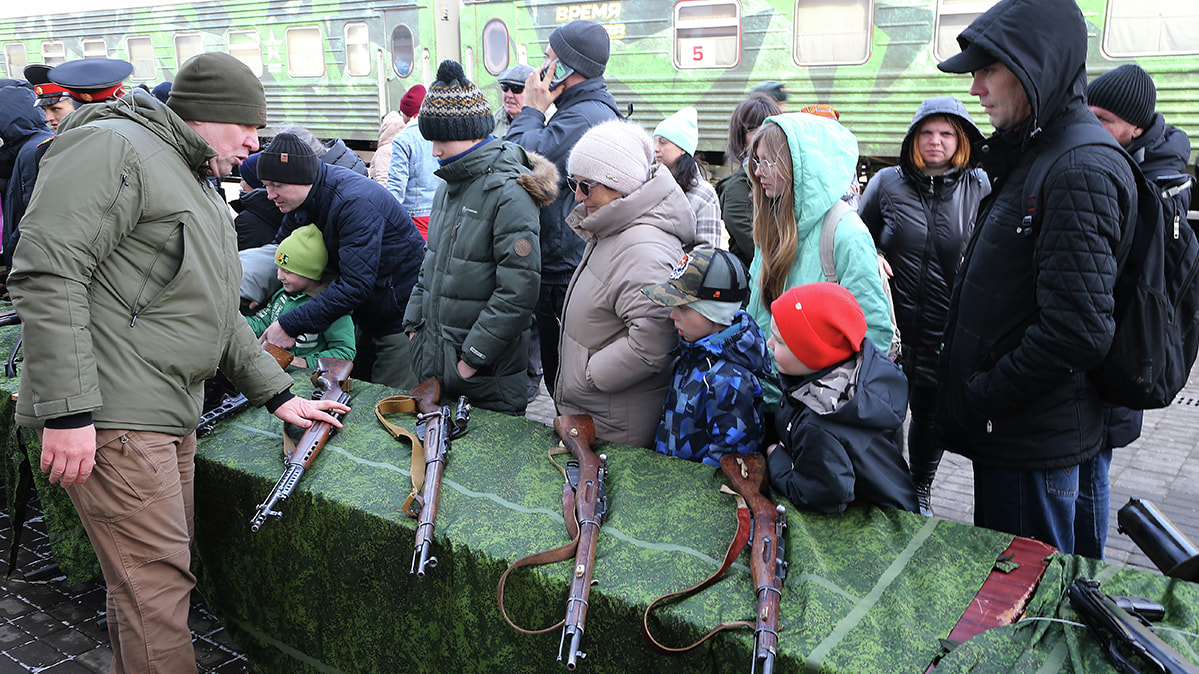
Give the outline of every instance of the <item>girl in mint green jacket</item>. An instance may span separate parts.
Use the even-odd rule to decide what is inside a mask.
[[[856,139],[850,131],[832,119],[801,113],[776,115],[766,119],[753,139],[749,163],[754,202],[754,258],[750,268],[751,288],[748,310],[768,339],[770,335],[770,303],[793,286],[825,280],[818,251],[823,219],[830,208],[846,194],[855,178],[858,155]],[[856,212],[849,211],[839,220],[834,239],[833,257],[839,283],[851,291],[865,313],[868,338],[885,353],[891,345],[890,307],[880,279],[874,241]],[[773,383],[764,382],[764,394],[768,409],[775,409],[782,395]]]

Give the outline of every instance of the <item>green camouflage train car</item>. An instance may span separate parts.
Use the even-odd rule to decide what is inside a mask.
[[[429,84],[441,58],[457,58],[498,107],[500,99],[494,76],[516,61],[539,65],[551,31],[571,19],[590,19],[605,25],[613,40],[607,76],[610,90],[636,121],[649,128],[680,107],[694,104],[700,111],[700,150],[719,163],[731,111],[757,83],[772,79],[786,83],[790,110],[811,103],[831,103],[858,137],[863,157],[892,161],[918,102],[932,95],[955,95],[965,100],[987,128],[966,77],[942,74],[935,65],[958,51],[955,35],[995,0],[649,0],[581,3],[528,0],[238,0],[62,0],[41,11],[13,0],[0,9],[0,42],[6,74],[18,78],[25,64],[104,56],[129,60],[136,66],[130,84],[170,81],[179,63],[199,51],[228,50],[260,75],[267,90],[271,124],[304,124],[321,137],[340,137],[358,149],[369,149],[376,138],[379,118],[415,83]],[[1199,100],[1188,94],[1199,87],[1199,2],[1170,0],[1078,0],[1092,34],[1088,68],[1092,76],[1134,60],[1155,75],[1159,107],[1173,126],[1199,133]]]

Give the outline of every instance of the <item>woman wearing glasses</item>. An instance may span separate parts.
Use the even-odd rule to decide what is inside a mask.
[[[953,281],[973,226],[979,203],[991,190],[985,173],[972,162],[971,144],[983,137],[961,101],[951,97],[934,97],[921,103],[901,147],[900,165],[877,172],[865,190],[859,210],[879,249],[890,265],[897,320],[903,339],[903,366],[909,382],[910,423],[908,437],[910,466],[921,512],[931,516],[931,485],[943,452],[937,441],[935,420],[937,364]]]
[[[566,222],[587,244],[567,291],[559,347],[561,360],[553,396],[560,414],[582,413],[592,415],[598,436],[606,440],[650,448],[672,371],[672,350],[679,340],[667,307],[657,306],[640,290],[665,281],[686,250],[696,245],[695,216],[685,196],[665,166],[651,166],[653,154],[649,135],[638,125],[616,120],[593,127],[577,142],[568,160],[568,189],[573,189],[577,206]]]
[[[850,131],[832,119],[796,112],[767,118],[755,135],[751,146],[749,167],[753,186],[755,255],[750,269],[751,291],[748,310],[768,338],[771,334],[770,304],[790,287],[825,280],[819,249],[824,216],[844,196],[855,175],[858,156],[856,139]],[[880,278],[874,242],[857,214],[849,209],[836,224],[833,257],[838,283],[851,291],[866,316],[868,337],[884,353],[890,348],[892,334],[889,305]],[[774,410],[782,395],[774,383],[762,382],[767,408]]]

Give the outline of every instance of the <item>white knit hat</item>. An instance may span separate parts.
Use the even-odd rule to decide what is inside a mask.
[[[688,106],[681,109],[664,120],[656,127],[653,135],[662,137],[674,144],[690,155],[694,155],[698,142],[698,117],[697,108]]]
[[[583,179],[600,183],[625,195],[631,194],[648,180],[653,154],[651,138],[640,125],[618,120],[613,120],[593,127],[575,144],[568,161],[568,172]]]

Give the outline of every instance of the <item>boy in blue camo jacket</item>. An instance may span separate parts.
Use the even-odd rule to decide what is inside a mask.
[[[764,414],[761,379],[770,376],[770,366],[763,335],[754,320],[741,308],[749,290],[747,273],[741,261],[727,251],[701,246],[691,251],[673,269],[668,282],[642,289],[649,299],[659,305],[672,307],[671,316],[680,336],[674,373],[656,433],[655,448],[664,454],[716,466],[726,452],[747,453],[759,451],[763,440]]]

